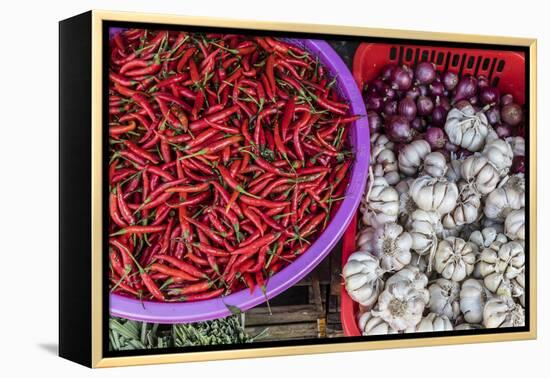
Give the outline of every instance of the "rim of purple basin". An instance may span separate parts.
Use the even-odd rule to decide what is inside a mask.
[[[136,320],[160,323],[186,323],[204,321],[228,316],[232,314],[231,308],[244,311],[256,306],[288,289],[305,276],[327,256],[343,234],[357,210],[362,196],[367,178],[370,154],[369,131],[367,117],[363,117],[353,123],[349,136],[355,157],[344,200],[326,228],[305,252],[287,267],[274,275],[267,281],[265,295],[258,287],[251,293],[247,288],[224,297],[194,302],[162,302],[142,301],[116,294],[110,294],[110,315]],[[320,40],[307,39],[303,40],[289,39],[286,41],[300,46],[319,58],[321,62],[337,80],[337,87],[343,97],[350,103],[352,114],[367,115],[361,94],[349,70],[342,60],[327,42]]]

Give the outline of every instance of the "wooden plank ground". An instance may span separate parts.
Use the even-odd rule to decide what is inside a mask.
[[[342,328],[340,320],[340,296],[341,282],[340,278],[341,266],[341,247],[339,243],[333,250],[314,270],[295,285],[271,300],[269,308],[266,304],[253,308],[245,313],[245,330],[250,336],[262,335],[258,341],[306,339],[311,338],[329,338],[343,336]]]

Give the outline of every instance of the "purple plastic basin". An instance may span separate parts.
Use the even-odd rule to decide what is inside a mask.
[[[300,257],[284,269],[277,273],[268,280],[265,294],[257,287],[252,293],[247,289],[219,298],[195,302],[164,303],[138,300],[115,294],[110,294],[110,315],[136,320],[159,323],[184,323],[204,321],[232,315],[227,306],[234,306],[244,311],[260,304],[284,291],[299,281],[324,259],[336,244],[349,224],[359,205],[366,181],[369,166],[370,150],[368,119],[364,117],[353,123],[349,136],[350,143],[355,154],[355,158],[344,199],[325,230]],[[337,81],[336,85],[343,98],[350,103],[352,114],[365,116],[366,112],[361,94],[348,68],[326,41],[308,39],[304,40],[289,39],[286,41],[304,48],[319,59]],[[112,28],[110,32],[110,36],[121,30]]]

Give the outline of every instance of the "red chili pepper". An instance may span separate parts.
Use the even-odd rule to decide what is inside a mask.
[[[112,192],[111,192],[109,196],[109,202],[110,214],[111,218],[115,223],[117,225],[120,227],[126,227],[127,225],[120,215],[118,208],[118,202],[116,193]]]
[[[134,225],[136,226],[130,226],[123,228],[117,232],[110,235],[112,236],[128,234],[140,234],[151,233],[162,232],[166,227],[165,225],[149,226],[140,226]]]

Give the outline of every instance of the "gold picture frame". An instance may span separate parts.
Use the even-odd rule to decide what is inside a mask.
[[[536,217],[537,199],[537,135],[536,130],[537,102],[536,73],[537,65],[537,39],[445,33],[316,24],[305,24],[199,17],[93,10],[91,14],[91,85],[92,89],[91,98],[91,197],[91,309],[91,367],[107,367],[197,361],[290,355],[394,348],[413,347],[535,339],[537,335],[537,311],[536,288],[537,278],[536,249],[537,221]],[[529,194],[530,213],[529,254],[529,280],[530,284],[529,319],[529,330],[503,333],[420,338],[410,338],[394,340],[359,341],[315,345],[263,347],[232,350],[145,355],[124,357],[103,357],[103,305],[103,268],[102,221],[103,217],[102,156],[103,152],[102,137],[102,94],[103,76],[102,53],[103,21],[112,21],[210,27],[220,27],[267,31],[321,33],[334,35],[391,38],[447,42],[508,45],[528,48],[530,89],[528,106],[530,119]]]

